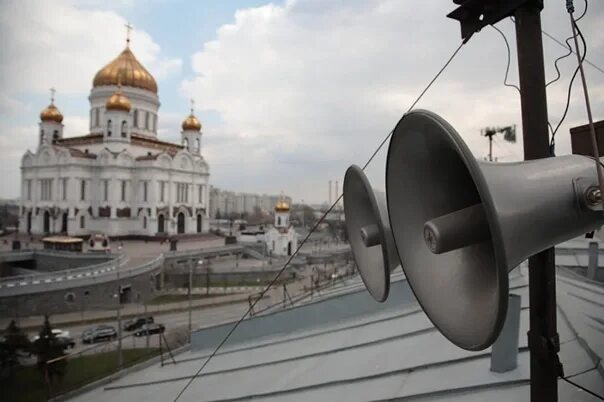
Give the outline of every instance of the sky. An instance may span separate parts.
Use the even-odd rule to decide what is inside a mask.
[[[95,72],[118,55],[125,45],[127,21],[133,25],[131,50],[159,82],[159,138],[180,143],[180,124],[187,114],[191,97],[195,100],[196,113],[203,123],[202,152],[210,167],[212,186],[235,191],[289,194],[295,201],[322,202],[328,199],[328,180],[342,182],[347,166],[365,162],[460,43],[460,23],[445,17],[455,6],[450,0],[427,1],[415,0],[293,0],[269,2],[258,0],[1,0],[0,13],[0,198],[16,198],[20,191],[20,159],[27,149],[36,150],[39,113],[49,102],[49,88],[56,88],[56,104],[64,115],[65,136],[87,135],[89,108],[88,97]],[[501,163],[523,159],[520,102],[517,90],[503,85],[508,56],[503,38],[490,26],[473,36],[416,107],[439,113],[461,134],[476,157],[482,160],[488,153],[488,141],[479,134],[482,127],[518,125],[518,142],[508,143],[497,137],[493,153]],[[587,41],[587,59],[604,70],[604,1],[591,0],[585,17],[578,23]],[[572,89],[569,113],[556,134],[556,155],[571,153],[569,128],[588,123],[581,84],[578,76]],[[549,120],[555,128],[563,114],[570,78],[578,62],[574,55],[559,62],[561,78],[547,88]],[[572,32],[563,1],[547,1],[542,16],[542,29],[562,41]],[[584,65],[595,121],[604,119],[604,73],[589,65]],[[365,172],[376,189],[384,189],[387,142]],[[496,24],[507,36],[511,47],[509,82],[518,83],[514,25],[509,18]],[[554,60],[566,52],[557,43],[543,36],[546,80],[555,78]],[[575,0],[578,17],[586,3]]]

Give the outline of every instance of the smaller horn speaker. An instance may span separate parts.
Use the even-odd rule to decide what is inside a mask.
[[[385,301],[388,296],[390,285],[390,274],[399,264],[390,227],[385,196],[383,192],[374,191],[362,169],[356,165],[352,165],[347,169],[344,180],[343,197],[346,222],[346,228],[353,255],[363,281],[367,289],[374,299],[380,302]]]
[[[468,350],[482,350],[491,345],[500,333],[506,315],[508,298],[508,273],[525,259],[554,245],[591,231],[604,224],[604,217],[597,184],[595,160],[581,155],[571,155],[512,163],[486,163],[477,161],[461,137],[444,119],[429,111],[415,110],[405,115],[396,126],[389,146],[386,170],[386,189],[389,217],[396,248],[407,279],[420,304],[434,325],[454,344]]]

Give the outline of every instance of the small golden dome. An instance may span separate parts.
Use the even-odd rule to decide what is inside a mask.
[[[107,99],[106,104],[106,110],[119,110],[127,112],[131,111],[131,103],[127,96],[123,94],[119,85],[118,84],[118,89],[112,96]]]
[[[287,212],[291,209],[290,208],[289,204],[284,200],[282,199],[278,201],[275,207],[275,211],[278,212]]]
[[[120,53],[120,55],[108,64],[98,71],[93,80],[93,87],[117,85],[119,76],[122,86],[134,87],[144,89],[157,94],[157,84],[154,78],[140,63],[128,47]]]
[[[193,130],[200,131],[202,127],[202,125],[200,121],[191,113],[183,122],[182,125],[182,129],[185,130]]]
[[[57,123],[62,123],[63,119],[63,116],[56,106],[52,103],[44,109],[40,114],[40,117],[41,121],[46,122],[53,121]]]

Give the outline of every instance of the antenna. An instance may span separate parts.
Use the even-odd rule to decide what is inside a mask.
[[[494,136],[499,133],[504,133],[504,140],[508,142],[515,143],[516,141],[516,125],[501,127],[487,127],[481,130],[481,135],[489,138],[489,146],[488,161],[492,162],[493,160],[492,145]]]

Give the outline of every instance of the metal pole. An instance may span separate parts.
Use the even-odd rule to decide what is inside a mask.
[[[491,135],[487,138],[489,138],[489,160],[491,163],[493,159],[492,158],[492,135]]]
[[[208,259],[208,265],[206,269],[206,295],[209,295],[210,287],[210,262]]]
[[[561,367],[557,354],[559,350],[559,340],[556,327],[555,259],[554,249],[550,248],[529,258],[529,279],[530,325],[528,336],[530,355],[530,373],[531,377],[530,392],[532,402],[549,402],[558,401],[557,378],[561,373]],[[525,160],[544,158],[549,156],[549,140],[544,68],[540,12],[543,6],[542,1],[535,0],[527,3],[515,11],[515,26],[516,30],[523,131],[523,143]]]
[[[119,260],[116,264],[117,286],[117,314],[118,336],[118,369],[122,369],[121,368],[123,364],[122,347],[122,334],[121,311],[121,293],[120,270]],[[118,249],[121,250],[121,246],[119,246]]]
[[[188,292],[188,331],[189,343],[191,342],[192,320],[192,289],[193,267],[193,262],[191,262],[189,268]]]
[[[146,332],[146,348],[148,349],[150,346],[149,332],[147,330]],[[144,304],[144,310],[145,320],[147,317],[147,306],[146,299],[145,297]]]

